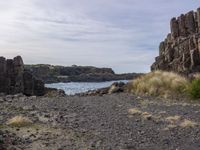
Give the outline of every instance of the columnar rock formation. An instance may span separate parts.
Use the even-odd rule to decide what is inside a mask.
[[[173,71],[181,73],[186,73],[199,72],[200,70],[200,7],[196,12],[192,11],[188,12],[187,14],[183,14],[177,18],[172,18],[171,21],[171,33],[169,33],[167,37],[164,41],[160,43],[159,52],[159,56],[155,58],[155,63],[151,66],[151,70],[160,70]]]
[[[0,57],[0,93],[11,94],[23,93],[24,94],[28,96],[35,95],[39,96],[44,95],[44,83],[40,80],[36,79],[33,75],[24,69],[24,66],[22,58],[19,56],[18,56],[13,59],[7,59],[7,61],[4,57]]]

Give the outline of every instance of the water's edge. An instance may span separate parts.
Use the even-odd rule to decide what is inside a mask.
[[[122,82],[126,83],[129,81],[127,80],[117,80],[119,81],[114,81],[98,82],[75,82],[63,83],[59,83],[45,84],[46,87],[51,88],[61,89],[64,90],[67,95],[73,95],[79,93],[88,92],[86,91],[94,90],[110,86],[112,84],[115,82]]]

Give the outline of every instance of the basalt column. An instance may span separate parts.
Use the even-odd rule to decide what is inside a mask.
[[[168,34],[165,40],[160,43],[159,54],[159,56],[155,58],[155,63],[152,64],[151,69],[152,71],[156,70],[175,71],[173,72],[186,73],[199,72],[200,70],[200,7],[196,12],[192,11],[189,12],[185,14],[181,14],[180,16],[176,18],[172,18],[170,23],[171,33]]]
[[[40,80],[34,77],[29,71],[25,71],[24,66],[24,64],[22,58],[19,56],[18,56],[13,59],[7,59],[7,61],[4,57],[0,57],[0,93],[11,94],[23,93],[24,94],[28,96],[35,95],[40,96],[44,95],[44,83]]]

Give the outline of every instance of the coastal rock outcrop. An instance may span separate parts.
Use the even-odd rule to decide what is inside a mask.
[[[171,29],[171,33],[168,34],[166,39],[162,42],[160,43],[159,50],[159,56],[155,58],[155,62],[151,67],[151,71],[158,70],[173,71],[175,72],[187,74],[200,71],[200,8],[198,8],[196,12],[192,11],[188,12],[187,14],[183,14],[181,15],[177,18],[172,18],[170,23]]]
[[[46,83],[71,82],[100,82],[116,80],[127,80],[132,79],[142,74],[139,74],[135,73],[119,74],[115,74],[115,72],[110,68],[99,68],[91,66],[78,66],[74,65],[69,67],[63,66],[56,66],[43,64],[39,64],[37,65],[25,65],[25,68],[31,71],[32,74],[41,79]]]
[[[0,57],[0,93],[10,94],[12,95],[13,94],[22,93],[28,96],[34,95],[39,96],[45,95],[44,94],[45,89],[44,87],[44,83],[36,78],[28,71],[24,69],[24,64],[22,59],[21,56],[18,56],[13,59],[7,59],[3,57]]]

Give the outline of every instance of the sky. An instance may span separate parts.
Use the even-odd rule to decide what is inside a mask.
[[[0,0],[0,55],[8,58],[12,58],[17,55],[21,55],[26,64],[48,64],[69,66],[74,65],[105,67],[111,67],[116,73],[135,72],[149,72],[151,64],[154,62],[154,58],[158,55],[158,47],[160,42],[165,39],[166,35],[170,32],[170,19],[175,16],[179,16],[181,13],[185,13],[191,10],[196,10],[200,5],[200,0]]]

